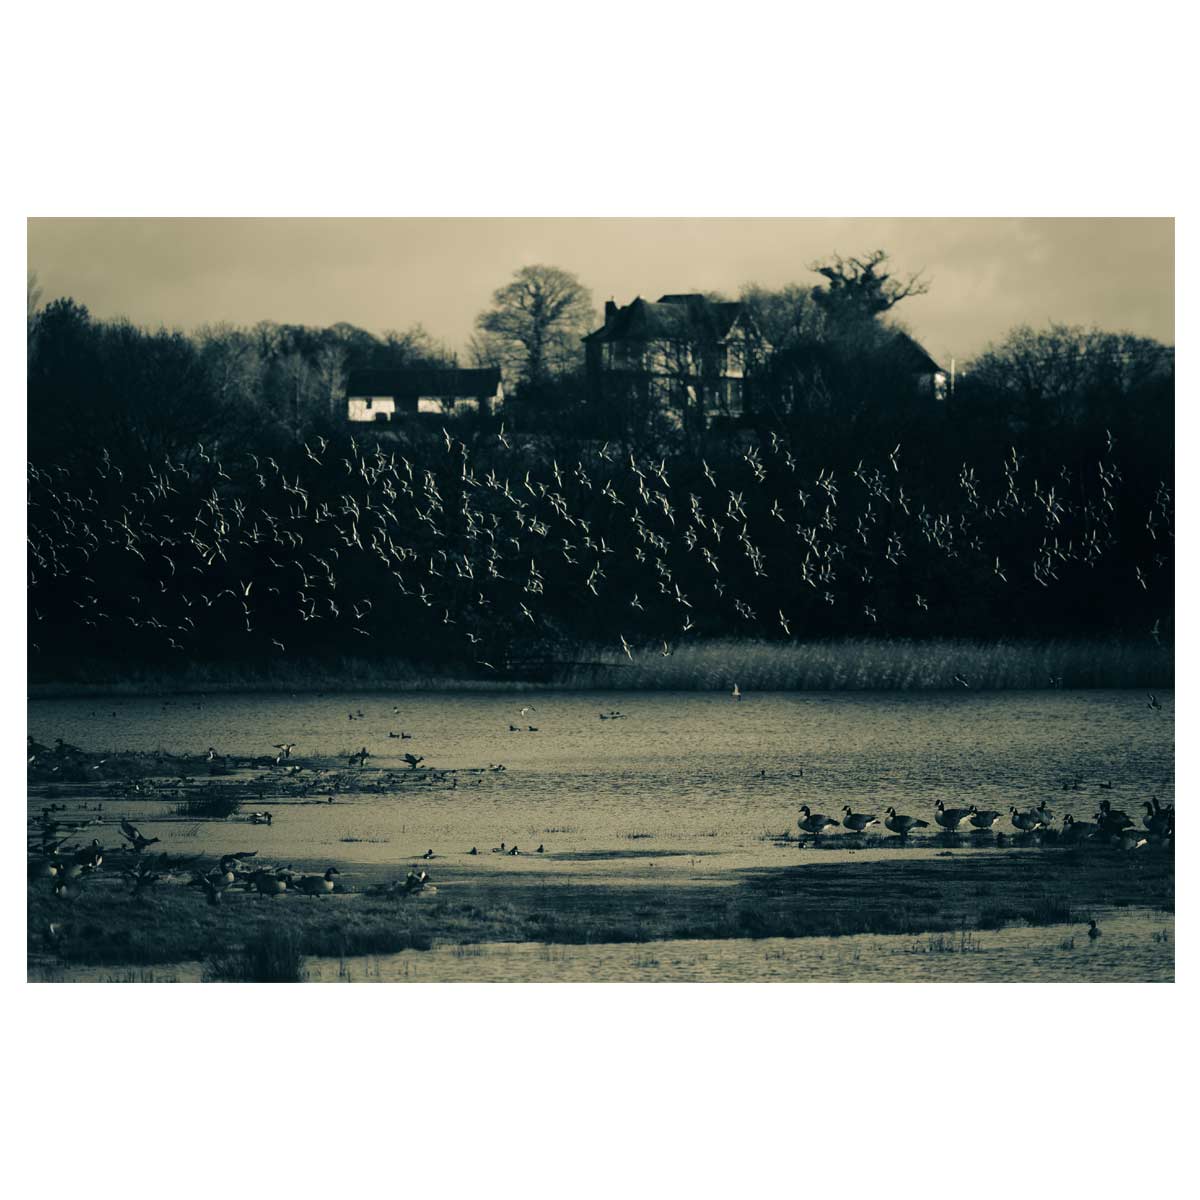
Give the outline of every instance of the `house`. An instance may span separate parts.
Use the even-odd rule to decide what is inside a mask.
[[[673,425],[703,427],[714,417],[741,418],[745,404],[744,383],[751,349],[766,350],[741,303],[714,301],[700,294],[666,294],[655,303],[639,298],[620,308],[611,299],[605,305],[605,325],[584,338],[587,375],[595,398],[606,398],[621,392],[657,400]]]
[[[346,385],[347,415],[348,421],[387,423],[420,414],[450,416],[473,412],[491,412],[503,404],[503,388],[499,369],[412,368],[408,369],[366,369],[351,371]]]
[[[920,391],[940,402],[947,398],[947,375],[943,368],[932,358],[922,346],[907,334],[900,330],[883,349],[881,353],[889,368],[898,375],[913,379]]]

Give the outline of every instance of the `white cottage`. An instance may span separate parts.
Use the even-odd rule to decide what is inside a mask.
[[[347,382],[347,419],[352,422],[388,423],[421,414],[448,416],[480,411],[493,412],[502,405],[504,396],[500,372],[494,369],[460,369],[415,368],[411,369],[371,369],[352,371]]]

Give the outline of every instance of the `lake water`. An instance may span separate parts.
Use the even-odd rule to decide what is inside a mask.
[[[1161,710],[1151,710],[1143,692],[750,693],[738,702],[725,693],[567,692],[187,696],[30,701],[29,733],[48,745],[58,736],[87,750],[160,750],[200,756],[210,744],[226,755],[271,755],[274,742],[295,742],[295,758],[331,758],[367,746],[372,767],[405,770],[403,752],[424,755],[423,767],[453,768],[458,774],[381,794],[338,793],[334,805],[313,803],[321,794],[269,804],[277,817],[272,827],[236,825],[237,840],[251,839],[263,858],[400,865],[431,847],[442,859],[481,870],[497,869],[499,856],[466,857],[469,847],[545,844],[548,855],[641,850],[703,854],[736,868],[779,857],[764,835],[794,829],[798,805],[840,817],[842,805],[877,814],[888,805],[931,822],[934,800],[1001,810],[1047,802],[1054,815],[1089,819],[1103,797],[1136,816],[1150,794],[1174,803],[1173,694],[1160,692]],[[226,852],[235,833],[230,823],[170,824],[162,800],[129,796],[105,816],[130,815],[167,850]],[[1079,790],[1063,791],[1063,780],[1079,777]],[[579,862],[579,871],[606,869],[602,864]],[[207,777],[198,759],[195,778]]]

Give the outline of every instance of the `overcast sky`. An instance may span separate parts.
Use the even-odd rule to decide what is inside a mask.
[[[733,295],[747,281],[769,286],[821,282],[807,268],[817,258],[886,249],[898,274],[925,270],[931,290],[898,306],[896,313],[939,361],[969,358],[1016,324],[1077,323],[1138,333],[1174,343],[1174,224],[1169,219],[940,219],[645,220],[607,219],[324,219],[41,219],[29,221],[29,266],[37,272],[46,300],[69,294],[101,318],[124,316],[139,324],[185,328],[222,320],[245,326],[263,319],[314,326],[346,321],[375,332],[418,324],[455,349],[464,349],[477,314],[516,268],[542,262],[571,270],[591,289],[596,304],[684,291],[718,291]]]

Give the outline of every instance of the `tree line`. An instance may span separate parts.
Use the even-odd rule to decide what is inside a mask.
[[[292,489],[302,478],[313,503],[340,504],[337,462],[361,463],[370,452],[432,470],[440,488],[463,486],[444,460],[446,438],[458,444],[477,478],[517,489],[521,478],[551,489],[577,518],[604,528],[621,506],[599,495],[608,481],[624,506],[645,503],[629,464],[655,461],[671,479],[671,504],[681,512],[691,495],[749,496],[743,534],[773,567],[748,585],[745,603],[759,614],[804,613],[804,635],[1041,635],[1170,632],[1173,599],[1173,349],[1134,335],[1064,326],[1018,327],[967,365],[940,404],[895,373],[887,351],[899,328],[895,308],[928,286],[919,276],[893,278],[880,252],[818,265],[822,283],[740,292],[754,332],[748,351],[751,400],[737,426],[679,430],[645,417],[616,422],[587,386],[578,339],[596,325],[587,288],[558,269],[524,268],[480,316],[471,361],[492,360],[505,372],[510,400],[500,412],[350,429],[344,415],[345,377],[354,368],[450,366],[456,358],[420,328],[378,335],[344,324],[322,329],[265,323],[249,328],[210,326],[191,334],[96,319],[69,297],[42,305],[32,288],[28,330],[29,455],[43,507],[59,489],[88,509],[90,527],[121,528],[137,494],[173,478],[177,493],[137,500],[180,524],[208,505],[265,505],[270,520],[301,520]],[[545,622],[563,636],[605,637],[609,612],[571,602]],[[838,558],[837,581],[796,583],[805,543],[820,520],[820,543]],[[464,617],[447,600],[438,611],[417,605],[427,648],[451,645]],[[705,634],[780,632],[771,618],[762,630],[716,604],[695,620]],[[691,587],[707,577],[687,542],[661,557]],[[391,583],[378,565],[354,569],[355,594],[366,600]],[[68,626],[73,612],[68,591],[55,601],[41,591],[42,617]],[[317,625],[286,606],[286,644],[300,646]],[[412,644],[400,626],[373,630],[373,653]],[[646,597],[643,563],[601,562]],[[566,562],[549,608],[579,591],[574,566]],[[403,535],[435,556],[451,544],[418,528]],[[902,563],[876,569],[894,531],[906,547]],[[1005,498],[1012,463],[1020,463],[1021,502]],[[506,614],[506,637],[528,634],[520,615]],[[346,649],[324,624],[319,653]],[[1103,553],[1082,543],[1085,530],[1104,529]],[[995,575],[1020,563],[1012,587],[997,588]],[[1056,505],[1078,516],[1056,527]],[[122,655],[144,644],[130,631]]]

